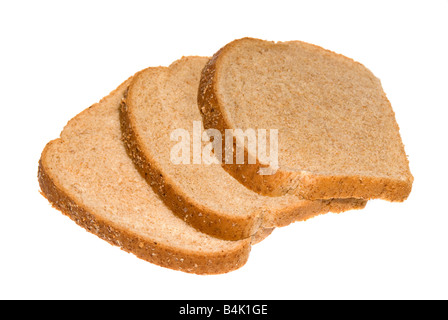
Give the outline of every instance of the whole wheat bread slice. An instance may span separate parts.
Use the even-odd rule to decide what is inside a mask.
[[[276,43],[252,38],[243,38],[229,43],[217,52],[203,70],[198,95],[198,101],[205,128],[216,128],[225,134],[225,129],[278,129],[278,167],[273,175],[260,175],[260,169],[268,166],[254,154],[249,155],[257,158],[256,164],[224,164],[225,168],[244,185],[259,193],[274,196],[286,194],[296,194],[305,199],[348,198],[352,197],[368,199],[379,198],[391,201],[402,201],[407,198],[411,190],[413,180],[393,110],[383,90],[380,82],[366,67],[348,58],[317,46],[298,41]],[[249,151],[246,146],[245,155],[248,160]]]
[[[70,120],[62,132],[60,138],[49,142],[43,151],[39,163],[38,178],[42,192],[52,205],[88,231],[107,241],[140,258],[161,266],[186,272],[200,274],[209,274],[224,273],[239,268],[247,261],[251,246],[251,239],[236,241],[226,241],[215,238],[198,231],[173,214],[162,202],[139,173],[128,156],[121,140],[121,132],[119,118],[119,107],[124,93],[130,81],[129,79],[108,96]],[[260,241],[270,233],[273,229],[262,229],[252,242]]]
[[[262,196],[246,188],[231,176],[218,164],[194,164],[192,158],[189,164],[174,164],[171,160],[171,150],[177,142],[171,140],[170,135],[174,130],[183,129],[193,135],[192,128],[194,120],[200,121],[201,117],[197,106],[197,93],[201,72],[209,58],[203,57],[184,57],[168,67],[149,68],[135,75],[129,86],[128,92],[121,109],[121,117],[123,136],[129,155],[133,159],[143,176],[147,177],[149,183],[171,209],[181,218],[203,232],[223,239],[232,240],[243,239],[252,235],[262,228],[269,228],[288,225],[292,222],[309,218],[318,214],[329,212],[340,212],[352,209],[359,209],[365,207],[366,201],[357,199],[304,201],[295,196],[289,195],[275,198]]]

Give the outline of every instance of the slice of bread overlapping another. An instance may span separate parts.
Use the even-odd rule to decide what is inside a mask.
[[[39,164],[39,181],[43,195],[58,209],[88,231],[138,257],[161,266],[190,273],[205,274],[223,273],[234,270],[245,264],[249,255],[252,239],[248,238],[240,241],[229,241],[221,240],[198,231],[173,214],[150,188],[146,180],[141,176],[128,156],[121,140],[121,132],[119,118],[119,107],[128,84],[129,79],[109,95],[71,120],[65,127],[59,138],[48,143],[43,152]],[[253,242],[260,241],[269,234],[271,230],[260,230]]]
[[[407,198],[411,190],[413,180],[393,110],[382,88],[380,81],[366,67],[346,57],[313,45],[299,41],[273,42],[250,38],[243,38],[229,43],[217,52],[204,69],[198,94],[198,102],[205,128],[215,128],[225,134],[225,129],[278,129],[278,167],[273,175],[260,175],[258,171],[268,165],[247,147],[244,154],[257,158],[254,164],[234,164],[224,163],[224,167],[243,184],[259,193],[273,196],[296,194],[305,199],[351,198],[382,199],[401,202]]]
[[[167,67],[149,68],[135,75],[129,86],[127,94],[121,109],[121,118],[124,141],[131,157],[143,175],[148,178],[149,183],[164,201],[176,214],[199,230],[216,237],[228,240],[237,240],[246,238],[258,232],[260,228],[271,228],[286,225],[299,220],[305,220],[313,216],[331,211],[336,212],[363,208],[367,201],[360,199],[339,199],[308,201],[293,195],[287,195],[280,197],[269,197],[260,195],[248,189],[226,172],[219,163],[194,163],[193,155],[189,152],[192,141],[194,121],[200,125],[201,117],[197,104],[197,93],[202,69],[209,59],[204,57],[184,57]],[[188,156],[187,163],[173,163],[172,156],[173,147],[179,142],[172,140],[171,133],[179,129],[188,134]],[[204,150],[206,144],[199,133],[200,146],[199,150]]]
[[[297,41],[275,43],[251,38],[244,38],[228,43],[211,58],[195,56],[183,57],[167,67],[151,67],[136,73],[107,96],[69,121],[58,138],[45,145],[38,164],[38,180],[42,193],[52,205],[79,225],[107,242],[156,265],[195,274],[222,274],[238,269],[246,263],[252,246],[268,237],[274,229],[330,212],[338,213],[365,207],[368,200],[377,198],[392,201],[404,201],[410,193],[413,179],[393,111],[378,79],[362,65],[348,58],[313,45]],[[234,129],[260,131],[273,129],[278,131],[278,159],[274,167],[247,145],[243,146],[244,163],[239,163],[234,152],[229,159],[226,151],[239,149],[236,136],[226,136],[226,132]],[[264,139],[272,157],[271,141]]]

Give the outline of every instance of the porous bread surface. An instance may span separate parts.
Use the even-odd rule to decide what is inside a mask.
[[[231,176],[218,164],[193,164],[191,155],[190,164],[175,164],[170,160],[171,149],[178,141],[171,141],[170,134],[177,129],[185,129],[192,136],[193,121],[202,121],[197,104],[197,93],[201,71],[208,60],[204,57],[184,57],[168,67],[149,68],[137,74],[132,81],[121,109],[121,117],[123,136],[129,154],[136,164],[143,176],[147,177],[150,184],[172,210],[185,221],[204,232],[220,238],[234,240],[246,238],[256,233],[259,228],[271,228],[285,225],[298,220],[303,220],[314,215],[331,211],[336,212],[363,208],[367,202],[359,199],[304,201],[293,195],[273,198],[262,196],[246,188]],[[204,146],[205,142],[201,146],[201,151]]]
[[[258,159],[257,164],[225,165],[226,170],[248,187],[260,193],[276,196],[288,193],[297,194],[306,199],[355,197],[368,199],[380,198],[392,201],[403,201],[410,193],[413,180],[393,110],[377,78],[363,65],[348,58],[317,46],[298,41],[282,42],[272,42],[249,38],[243,38],[230,43],[217,52],[203,70],[198,96],[198,102],[206,128],[217,128],[224,133],[224,129],[278,129],[279,167],[275,175],[259,176],[258,169],[267,165]]]
[[[236,241],[225,241],[200,232],[173,214],[164,204],[148,185],[146,180],[141,176],[128,156],[121,140],[121,133],[119,117],[119,106],[130,80],[129,79],[107,97],[70,120],[62,132],[60,138],[49,142],[42,153],[39,165],[39,181],[43,195],[57,208],[80,225],[101,238],[147,261],[169,268],[197,274],[211,274],[227,272],[241,267],[247,260],[250,250],[251,239]],[[272,230],[263,230],[255,241],[261,240],[269,234]]]

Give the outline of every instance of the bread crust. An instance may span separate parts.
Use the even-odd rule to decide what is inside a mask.
[[[279,196],[287,194],[294,194],[304,199],[311,200],[337,198],[362,198],[367,200],[376,198],[400,202],[405,201],[411,192],[413,179],[412,175],[403,180],[392,179],[385,177],[352,176],[322,175],[309,172],[292,170],[280,167],[273,175],[258,175],[259,169],[267,167],[256,160],[255,164],[235,164],[236,160],[231,164],[226,163],[223,154],[223,168],[236,179],[250,189],[260,194],[270,196]],[[217,74],[223,72],[220,67],[220,60],[241,41],[264,41],[259,39],[243,38],[231,42],[216,52],[203,69],[198,91],[198,106],[203,119],[204,129],[217,128],[224,137],[226,129],[234,129],[221,98],[217,89]],[[244,150],[245,159],[248,159],[247,145]],[[236,139],[234,139],[234,150],[236,147]]]

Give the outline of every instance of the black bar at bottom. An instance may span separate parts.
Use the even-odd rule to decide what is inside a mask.
[[[285,319],[289,318],[292,312],[297,310],[297,301],[263,300],[175,300],[173,301],[159,301],[156,303],[161,312],[166,315],[169,319],[173,318],[180,319],[229,319],[237,317],[240,318],[251,318],[255,317],[264,319],[281,318]]]

